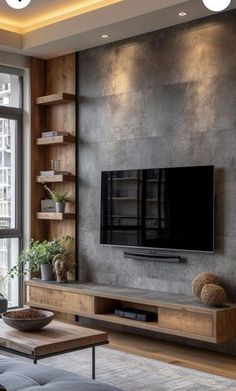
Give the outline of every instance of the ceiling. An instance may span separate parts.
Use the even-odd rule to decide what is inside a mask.
[[[148,32],[208,16],[215,13],[206,9],[201,0],[74,0],[32,0],[27,8],[20,10],[11,9],[4,0],[0,1],[0,50],[23,54],[47,59],[79,50],[90,48]],[[236,8],[236,0],[232,0],[229,10]],[[187,11],[187,16],[181,17],[177,14],[181,11]],[[105,33],[109,34],[109,38],[104,39],[100,36]]]

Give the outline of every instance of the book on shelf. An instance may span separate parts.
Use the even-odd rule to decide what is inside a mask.
[[[48,177],[58,175],[67,175],[69,174],[68,171],[52,170],[48,170],[50,171],[40,171],[40,176]]]
[[[47,132],[42,132],[42,138],[54,137],[59,136],[68,136],[69,134],[68,132],[64,131],[45,131]]]

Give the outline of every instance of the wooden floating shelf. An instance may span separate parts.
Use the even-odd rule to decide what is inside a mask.
[[[73,175],[69,175],[69,174],[67,175],[63,175],[45,176],[37,176],[36,178],[36,182],[39,183],[55,183],[70,182],[74,182],[76,177]]]
[[[75,136],[71,135],[67,135],[69,136],[57,136],[53,137],[37,138],[36,141],[36,145],[43,146],[60,144],[63,145],[71,143],[75,143],[76,140]]]
[[[64,136],[46,137],[41,137],[36,139],[36,145],[45,145],[62,144],[62,145],[71,143],[75,143],[75,136],[71,136],[71,135],[69,136]]]
[[[38,212],[36,215],[37,219],[44,220],[55,220],[60,221],[64,220],[73,219],[75,218],[75,213],[63,213],[45,212]]]
[[[36,100],[36,104],[41,105],[48,105],[61,104],[69,102],[75,101],[75,97],[76,98],[74,94],[64,93],[56,93],[58,94],[54,94],[45,96],[38,97]]]

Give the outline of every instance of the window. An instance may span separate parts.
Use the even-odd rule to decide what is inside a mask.
[[[8,68],[0,66],[0,272],[1,290],[7,298],[9,307],[15,307],[21,305],[20,283],[20,279],[8,280],[2,281],[1,277],[5,276],[8,270],[18,262],[19,252],[21,247],[22,229],[22,220],[21,215],[22,211],[21,202],[21,143],[22,121],[23,108],[22,107],[22,85],[23,71],[16,69]]]
[[[0,70],[0,105],[5,106],[20,108],[22,107],[22,78],[23,72],[15,69],[8,69],[8,71],[5,67],[5,72],[3,67],[1,67]],[[15,71],[17,74],[12,73]]]

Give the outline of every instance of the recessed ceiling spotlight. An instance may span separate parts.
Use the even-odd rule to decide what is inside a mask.
[[[202,0],[204,4],[206,7],[207,8],[212,11],[217,12],[225,10],[230,4],[231,2],[231,0]]]
[[[26,7],[30,4],[31,0],[6,0],[6,2],[11,8],[18,9],[22,9]]]
[[[178,15],[182,17],[187,16],[187,12],[183,11],[179,12]]]
[[[108,34],[103,34],[100,36],[104,39],[106,39],[110,37],[110,35]]]

